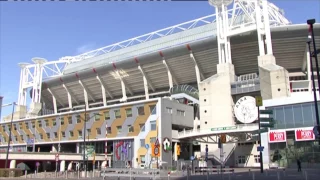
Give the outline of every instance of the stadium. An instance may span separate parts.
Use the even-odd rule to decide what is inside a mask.
[[[309,166],[314,166],[320,163],[319,145],[311,129],[316,125],[311,73],[316,63],[310,64],[310,52],[306,43],[309,33],[307,24],[291,24],[276,5],[265,0],[258,1],[246,0],[230,0],[231,6],[213,4],[217,13],[117,43],[73,57],[67,56],[55,61],[49,61],[43,58],[33,58],[31,63],[20,63],[21,70],[19,94],[14,113],[3,118],[0,125],[0,164],[3,169],[6,165],[6,153],[9,161],[6,167],[17,168],[22,162],[32,169],[65,171],[83,167],[88,170],[109,167],[155,168],[160,166],[167,168],[178,167],[193,160],[193,166],[213,166],[218,165],[238,167],[259,167],[261,154],[264,168],[293,166],[298,157]],[[272,111],[275,124],[259,135],[258,111],[255,97],[262,97],[264,103],[259,109]],[[320,48],[320,24],[313,24],[316,46]],[[265,147],[262,153],[257,150],[258,145]],[[308,137],[300,135],[312,132]]]

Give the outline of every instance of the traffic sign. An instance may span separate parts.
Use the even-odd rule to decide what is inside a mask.
[[[159,141],[157,137],[155,144],[155,146],[159,146],[159,144],[160,146]]]
[[[36,167],[39,167],[40,165],[40,163],[38,162],[36,162]]]
[[[193,161],[194,160],[194,156],[190,156],[190,160]]]
[[[258,152],[262,151],[261,152],[264,150],[264,146],[259,146],[258,145],[257,150]]]
[[[258,107],[263,106],[263,101],[261,96],[257,96],[255,97],[256,103],[257,108]]]
[[[160,157],[160,146],[156,146],[155,144],[151,144],[152,152],[151,150],[152,154],[152,157]]]
[[[149,149],[149,144],[145,144],[145,148],[148,149]]]

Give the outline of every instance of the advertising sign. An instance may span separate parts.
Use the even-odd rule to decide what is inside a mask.
[[[315,136],[313,132],[313,129],[311,128],[298,128],[300,129],[295,129],[295,137],[296,141],[310,141],[315,140]]]
[[[270,131],[268,134],[269,143],[275,143],[282,142],[286,142],[286,131],[284,130],[278,130],[276,131]]]

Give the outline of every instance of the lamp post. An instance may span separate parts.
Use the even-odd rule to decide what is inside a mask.
[[[318,88],[320,88],[320,83],[319,79],[320,81],[319,69],[319,65],[317,56],[317,52],[315,40],[314,33],[313,24],[315,23],[315,19],[311,19],[307,20],[307,22],[308,26],[309,24],[309,29],[308,42],[307,42],[309,47],[310,57],[311,61],[312,59],[310,43],[312,38],[312,40],[314,51],[314,55],[316,66],[317,76],[318,84]],[[317,121],[317,125],[319,125],[319,118]],[[319,94],[320,96],[320,92],[319,90]],[[310,70],[313,71],[313,69]],[[312,64],[311,67],[312,69]]]
[[[86,160],[86,129],[87,131],[86,124],[88,120],[89,120],[96,115],[100,115],[100,116],[103,114],[96,113],[92,116],[88,118],[87,117],[87,109],[85,105],[85,109],[84,114],[85,116],[83,120],[80,115],[79,118],[82,121],[84,121],[83,134],[83,168],[85,172],[85,178],[86,176],[87,169]],[[88,138],[89,140],[89,137]]]
[[[8,159],[10,146],[11,137],[12,131],[11,133],[13,123],[14,109],[14,108],[16,104],[15,102],[12,103],[4,106],[8,106],[12,105],[12,113],[10,125],[9,130],[9,134],[8,143],[6,155],[5,168],[7,168]]]

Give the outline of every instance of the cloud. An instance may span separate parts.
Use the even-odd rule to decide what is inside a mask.
[[[89,43],[84,45],[83,45],[77,48],[77,52],[76,52],[78,55],[81,54],[91,51],[97,49],[97,47],[96,43]]]

